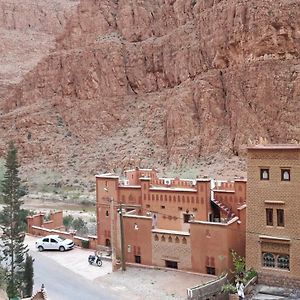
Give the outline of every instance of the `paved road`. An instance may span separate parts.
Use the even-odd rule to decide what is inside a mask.
[[[75,273],[59,264],[52,259],[47,257],[41,253],[34,251],[30,251],[30,254],[35,258],[34,265],[34,280],[35,282],[34,291],[38,290],[43,282],[48,296],[50,300],[82,300],[86,299],[93,300],[93,299],[110,300],[121,299],[120,295],[113,295],[113,292],[101,286],[100,284],[89,280]]]

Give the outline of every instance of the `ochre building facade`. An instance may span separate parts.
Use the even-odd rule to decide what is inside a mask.
[[[268,284],[281,286],[300,287],[300,264],[299,260],[300,240],[300,219],[298,213],[300,210],[300,145],[263,145],[248,148],[247,210],[246,253],[246,263],[248,268],[252,267],[258,271],[260,281]]]
[[[126,171],[123,178],[112,174],[96,175],[98,238],[98,245],[111,247],[112,241],[116,248],[117,256],[120,256],[120,223],[117,209],[123,209],[124,239],[126,262],[180,269],[218,275],[232,266],[231,250],[236,250],[240,255],[245,256],[246,180],[238,179],[232,182],[221,182],[206,178],[190,179],[168,178],[159,178],[156,169],[135,169]]]

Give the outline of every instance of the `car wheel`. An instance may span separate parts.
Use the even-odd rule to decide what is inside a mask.
[[[101,267],[102,265],[102,260],[98,260],[97,263],[98,267]]]
[[[41,252],[45,249],[41,246],[38,246],[38,251]]]
[[[59,249],[60,252],[64,252],[65,250],[66,249],[62,246],[60,246]]]

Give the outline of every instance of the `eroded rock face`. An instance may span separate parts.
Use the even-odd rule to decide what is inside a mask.
[[[108,169],[118,166],[125,167],[131,164],[153,165],[190,164],[197,162],[200,158],[215,154],[226,156],[243,154],[249,139],[256,140],[260,137],[266,137],[270,142],[282,143],[300,140],[300,84],[300,1],[283,1],[191,0],[140,0],[98,1],[86,0],[80,2],[70,18],[61,24],[53,27],[57,40],[55,48],[39,61],[38,65],[7,91],[0,104],[2,113],[0,133],[3,138],[0,144],[2,151],[6,140],[17,138],[25,163],[44,161],[62,168],[68,167],[76,172],[91,174],[98,169]]]
[[[67,0],[61,1],[56,0],[52,1],[40,0],[42,1],[32,0],[1,0],[0,5],[0,100],[4,97],[11,85],[19,83],[28,72],[34,68],[41,59],[47,56],[51,50],[55,49],[55,37],[63,31],[67,21],[79,2]]]

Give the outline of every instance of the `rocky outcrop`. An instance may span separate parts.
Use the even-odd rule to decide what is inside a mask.
[[[2,111],[0,132],[3,137],[0,148],[4,149],[4,142],[11,138],[17,138],[25,161],[29,163],[38,155],[41,159],[65,170],[67,166],[79,173],[85,165],[85,174],[92,173],[99,169],[106,169],[133,164],[154,165],[189,165],[213,154],[225,157],[243,154],[249,139],[255,140],[262,136],[275,143],[294,142],[300,139],[299,89],[300,71],[300,5],[298,1],[282,1],[192,0],[106,0],[98,1],[86,0],[80,2],[75,12],[64,25],[64,29],[57,39],[56,47],[30,72],[6,94],[0,105]]]

